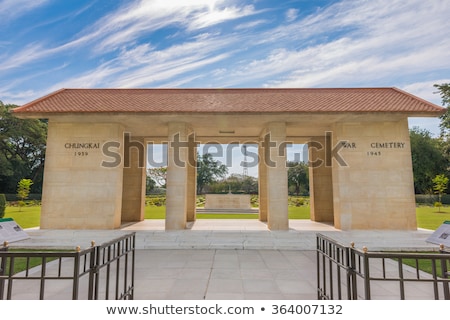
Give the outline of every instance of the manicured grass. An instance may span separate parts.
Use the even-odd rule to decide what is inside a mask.
[[[426,229],[435,230],[446,220],[450,221],[450,207],[441,207],[440,212],[438,208],[427,206],[421,206],[416,208],[417,216],[417,222],[419,227]]]
[[[450,207],[442,207],[441,212],[436,208],[428,206],[423,206],[416,208],[418,227],[433,230],[437,229],[443,222],[450,219]],[[13,218],[21,227],[25,229],[27,228],[38,227],[40,223],[40,206],[32,206],[28,207],[23,207],[20,212],[18,207],[6,207],[5,218]],[[246,214],[198,214],[198,219],[210,219],[214,218],[227,219],[256,219],[258,215]],[[289,206],[289,219],[310,219],[309,206],[301,206],[297,207],[293,206]],[[165,219],[165,206],[146,206],[144,215],[145,219]]]
[[[420,270],[430,274],[434,273],[433,272],[433,263],[431,259],[419,259],[418,262],[418,267]],[[416,259],[404,259],[403,258],[402,263],[412,267],[416,269]],[[435,260],[436,266],[437,275],[438,277],[442,277],[441,263],[441,260]],[[446,260],[444,260],[444,263],[447,263],[447,270],[449,270],[450,268],[449,262]],[[436,254],[436,252],[422,252],[420,253],[426,254],[431,253]]]
[[[41,206],[35,206],[23,207],[20,209],[17,207],[11,207],[7,206],[5,212],[4,218],[13,218],[19,226],[23,228],[23,229],[37,227],[40,225],[40,218]]]
[[[166,207],[164,206],[146,206],[145,209],[144,218],[147,219],[165,219],[165,213]]]
[[[310,209],[309,205],[307,206],[290,206],[288,207],[288,211],[289,219],[310,219]]]
[[[28,258],[22,257],[16,257],[14,260],[14,265],[12,275],[34,267],[41,265],[44,260],[40,257],[32,257]],[[27,252],[25,253],[34,252],[44,252],[39,249],[35,250],[31,249],[17,249],[13,248],[8,250],[8,252]],[[6,262],[6,267],[5,274],[9,274],[10,266],[10,262],[9,257]],[[47,257],[45,261],[48,263],[52,261],[58,259],[54,257]],[[45,252],[57,251],[59,252],[62,250],[45,250]]]

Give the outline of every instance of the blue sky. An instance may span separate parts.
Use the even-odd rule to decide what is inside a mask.
[[[0,99],[5,103],[22,104],[61,88],[107,88],[213,87],[397,87],[437,104],[441,104],[441,100],[432,84],[450,82],[450,42],[449,31],[450,0],[294,0],[290,1],[254,0],[88,0],[0,0]],[[411,119],[410,123],[437,132],[438,119],[422,119]]]

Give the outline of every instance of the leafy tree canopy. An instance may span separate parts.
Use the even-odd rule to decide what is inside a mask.
[[[35,181],[32,192],[41,192],[42,188],[42,180],[44,163],[47,132],[47,124],[45,121],[36,119],[21,119],[14,117],[10,110],[18,106],[7,104],[3,104],[0,100],[0,192],[5,193],[15,193],[17,184],[21,179],[25,177]]]
[[[212,155],[208,153],[201,155],[198,152],[197,157],[197,194],[201,194],[205,186],[214,182],[221,178],[224,178],[228,172],[228,168],[223,164],[219,161],[214,159]]]

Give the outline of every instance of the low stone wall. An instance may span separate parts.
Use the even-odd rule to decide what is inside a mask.
[[[251,196],[247,194],[205,194],[205,209],[251,209]]]

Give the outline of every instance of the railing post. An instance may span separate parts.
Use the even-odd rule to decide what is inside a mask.
[[[131,281],[132,289],[131,296],[131,300],[134,300],[134,294],[135,276],[135,239],[135,234],[133,234],[132,239],[132,270]]]
[[[95,241],[91,241],[90,259],[89,262],[89,274],[88,295],[88,300],[92,300],[97,297],[96,296],[97,289],[96,286],[97,269],[98,265],[97,260],[98,251],[98,247],[95,246]]]
[[[79,279],[80,259],[80,253],[81,249],[79,245],[76,248],[76,254],[74,257],[74,262],[73,269],[74,267],[73,274],[73,281],[72,296],[72,300],[78,300],[79,286]]]
[[[365,300],[371,300],[370,280],[370,272],[369,263],[368,248],[364,246],[363,249],[363,253],[364,253],[363,257],[364,265],[364,286],[365,296]]]
[[[347,255],[346,264],[348,277],[347,284],[347,298],[351,300],[357,300],[357,295],[356,274],[356,263],[354,249],[354,242],[352,242],[350,248],[346,248],[346,257]]]
[[[441,270],[443,281],[444,300],[450,300],[450,295],[449,282],[444,280],[449,279],[450,279],[450,275],[448,271],[447,264],[447,259],[443,258],[442,260],[441,258]],[[441,244],[440,247],[440,253],[447,253],[443,244]]]
[[[4,275],[6,270],[7,258],[3,256],[0,259],[0,276],[2,276]],[[4,292],[5,279],[1,278],[0,279],[0,300],[3,300]],[[3,244],[3,246],[0,250],[5,252],[8,251],[9,246],[7,241],[6,240]]]

